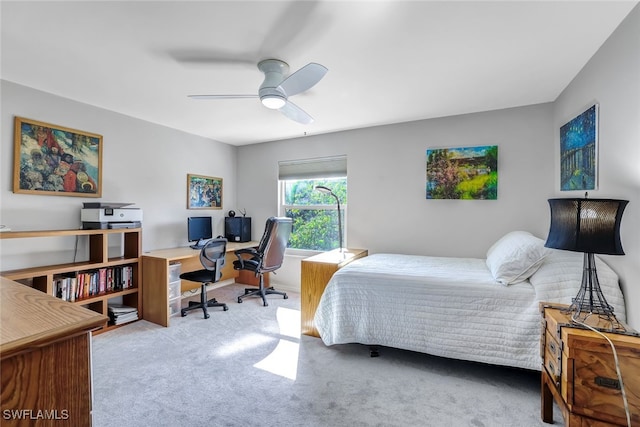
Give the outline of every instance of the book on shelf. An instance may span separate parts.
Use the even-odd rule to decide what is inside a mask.
[[[117,325],[133,321],[138,320],[139,316],[137,308],[128,306],[123,304],[112,303],[108,305],[108,314],[112,324]]]
[[[130,264],[125,266],[106,267],[95,270],[83,272],[79,272],[74,275],[62,275],[54,277],[53,286],[53,294],[57,297],[66,301],[74,302],[80,300],[103,294],[125,290],[134,287],[134,279],[133,268]]]
[[[54,288],[53,291],[55,296],[63,300],[72,302],[76,300],[77,294],[77,279],[75,276],[71,276],[65,277],[63,276],[54,278],[53,284]]]
[[[98,294],[102,294],[106,293],[107,273],[107,269],[105,268],[100,268],[98,271]]]
[[[109,303],[108,306],[109,312],[112,313],[120,314],[124,313],[137,312],[137,308],[129,306],[122,304],[113,303]]]

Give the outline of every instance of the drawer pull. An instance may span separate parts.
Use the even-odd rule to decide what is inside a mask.
[[[556,373],[554,365],[550,360],[548,363],[549,370],[550,368],[551,373],[555,375]]]
[[[600,386],[617,390],[621,389],[619,380],[612,378],[608,378],[599,376],[595,378],[595,383]]]

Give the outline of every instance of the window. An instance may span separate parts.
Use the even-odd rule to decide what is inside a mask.
[[[345,246],[346,236],[347,185],[346,170],[346,156],[280,163],[280,215],[292,218],[293,222],[293,228],[289,243],[289,248],[322,251],[331,250],[339,247],[338,214],[336,198],[331,195],[315,190],[316,186],[321,185],[330,189],[340,202],[340,222],[342,226],[343,242]]]

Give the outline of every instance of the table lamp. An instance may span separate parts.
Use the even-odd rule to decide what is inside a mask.
[[[606,199],[585,199],[575,198],[549,199],[551,214],[550,228],[545,247],[585,253],[582,280],[579,291],[568,310],[573,313],[572,319],[583,322],[591,314],[596,314],[610,321],[612,325],[620,325],[614,314],[614,308],[606,301],[598,280],[594,254],[624,255],[619,233],[622,214],[628,202],[624,200]]]
[[[314,189],[325,194],[329,194],[336,199],[337,206],[339,237],[339,252],[343,253],[343,239],[342,235],[341,216],[340,204],[338,196],[330,189],[328,187],[317,185]]]

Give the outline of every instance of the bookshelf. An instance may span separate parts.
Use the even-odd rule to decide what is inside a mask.
[[[109,302],[121,304],[136,308],[141,319],[142,307],[141,228],[122,229],[85,230],[81,229],[66,230],[18,231],[8,231],[0,233],[0,239],[51,238],[73,236],[77,238],[88,236],[88,258],[77,262],[32,267],[0,272],[0,276],[26,285],[55,297],[60,296],[58,292],[58,282],[63,278],[75,279],[77,287],[81,276],[99,275],[101,271],[112,271],[112,277],[118,277],[115,272],[127,270],[129,279],[126,285],[117,285],[109,288],[107,283],[102,289],[99,285],[94,293],[86,291],[73,297],[69,294],[63,299],[101,314],[107,317]],[[116,256],[110,256],[110,242],[120,237],[120,253]],[[119,326],[108,324],[93,333],[101,333]]]

